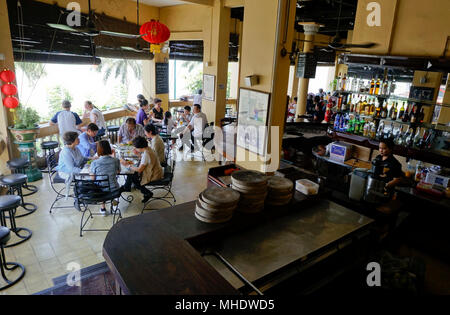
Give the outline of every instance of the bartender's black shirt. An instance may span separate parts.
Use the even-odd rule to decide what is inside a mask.
[[[383,170],[381,175],[380,176],[381,180],[382,180],[387,183],[391,181],[395,178],[399,178],[403,176],[402,167],[399,161],[392,155],[390,155],[387,159],[383,161],[382,156],[378,155],[375,159],[383,166]]]
[[[157,108],[153,108],[152,110],[154,114],[154,118],[157,119],[162,120],[164,116],[164,111],[161,107],[159,112],[155,109]]]

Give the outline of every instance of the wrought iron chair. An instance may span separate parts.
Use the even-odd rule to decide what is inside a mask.
[[[157,197],[153,196],[149,201],[144,204],[141,214],[145,211],[156,210],[152,208],[146,208],[150,203],[155,201],[160,200],[166,203],[171,207],[176,203],[176,199],[172,191],[171,192],[176,163],[174,159],[171,159],[164,168],[164,177],[160,180],[154,181],[149,183],[145,186],[150,189],[153,193],[158,190],[162,190],[166,193],[162,196]],[[173,199],[173,205],[169,200]]]
[[[204,154],[204,150],[205,148],[211,151],[213,155],[215,150],[214,142],[214,138],[215,134],[214,129],[214,122],[210,122],[212,123],[206,124],[206,125],[203,132],[201,141],[201,145],[202,145],[200,149],[201,151],[203,161],[207,161]]]
[[[58,175],[56,168],[58,164],[58,154],[57,150],[52,152],[49,152],[46,158],[47,160],[47,172],[49,180],[50,185],[52,189],[56,194],[56,197],[50,208],[49,212],[51,213],[55,209],[73,209],[74,207],[79,210],[79,206],[77,204],[75,199],[74,202],[74,206],[56,206],[57,203],[62,199],[66,198],[65,191],[66,189],[65,180]],[[74,198],[74,194],[69,192],[68,198]],[[70,186],[73,187],[73,185]]]
[[[93,219],[94,215],[105,215],[102,213],[93,213],[89,207],[93,205],[100,205],[104,203],[110,205],[110,211],[113,216],[112,225],[118,222],[122,217],[119,205],[119,198],[121,197],[121,193],[120,189],[112,190],[110,188],[110,184],[108,175],[91,175],[87,176],[79,175],[74,175],[74,193],[80,207],[82,214],[80,225],[80,237],[83,237],[83,231],[109,231],[109,229],[87,229],[85,228],[89,220]]]

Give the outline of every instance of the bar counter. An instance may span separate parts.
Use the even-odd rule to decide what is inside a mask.
[[[273,223],[285,232],[296,228],[296,236],[290,235],[282,249],[298,247],[285,255],[289,263],[312,253],[316,248],[351,236],[360,230],[370,227],[373,220],[340,206],[334,210],[329,206],[329,202],[319,195],[310,198],[296,191],[290,205],[279,207],[268,207],[260,213],[252,214],[235,213],[231,221],[221,224],[208,224],[198,221],[194,215],[195,201],[121,220],[109,231],[103,246],[103,255],[116,280],[119,294],[143,295],[152,294],[175,295],[233,295],[242,293],[227,279],[201,255],[200,249],[211,245],[234,242],[231,237],[243,236]],[[251,257],[247,260],[240,255],[238,265],[248,264],[256,257]],[[267,265],[264,274],[270,272],[273,266]],[[300,239],[310,243],[300,244]],[[231,256],[228,246],[226,255]],[[255,275],[251,275],[251,281],[255,280]],[[281,254],[278,250],[270,253]],[[266,235],[265,242],[270,242]],[[275,267],[280,267],[278,262]],[[272,257],[277,261],[277,257]]]

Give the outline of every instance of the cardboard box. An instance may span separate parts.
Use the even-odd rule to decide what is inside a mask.
[[[340,162],[344,162],[349,159],[351,158],[352,152],[352,145],[350,144],[345,143],[341,142],[335,142],[330,145],[330,159]]]
[[[425,182],[430,184],[446,188],[448,187],[448,183],[450,179],[450,178],[432,173],[430,172],[428,172],[426,176]]]
[[[353,145],[352,154],[352,156],[356,159],[363,161],[368,161],[372,160],[370,158],[371,149],[369,148],[357,145]]]

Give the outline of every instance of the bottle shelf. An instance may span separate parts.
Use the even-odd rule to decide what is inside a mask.
[[[434,102],[433,102],[405,97],[394,95],[388,94],[390,95],[380,95],[372,94],[365,92],[344,91],[335,90],[334,93],[347,94],[356,94],[375,97],[383,99],[389,99],[403,101],[412,103],[416,103],[429,106],[438,105],[447,106],[444,104],[438,104]]]

